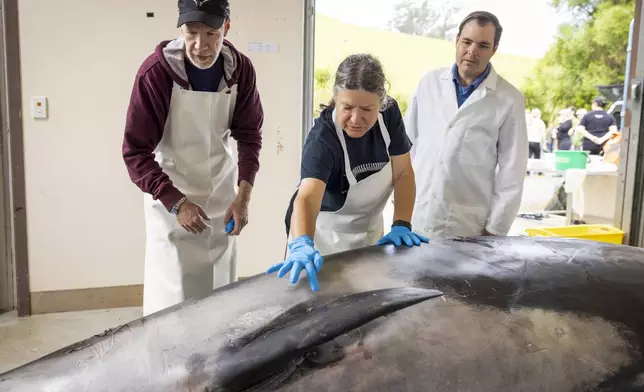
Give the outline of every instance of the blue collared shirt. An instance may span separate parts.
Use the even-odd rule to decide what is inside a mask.
[[[491,68],[491,64],[488,64],[485,70],[471,85],[466,87],[461,84],[458,77],[458,70],[456,64],[454,64],[452,70],[453,76],[453,80],[456,90],[456,95],[459,108],[467,99],[472,93],[485,79],[489,75]]]

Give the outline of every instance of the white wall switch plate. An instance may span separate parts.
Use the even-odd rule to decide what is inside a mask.
[[[32,96],[31,99],[31,108],[32,118],[37,119],[43,118],[47,118],[48,114],[47,109],[47,98],[43,96]]]

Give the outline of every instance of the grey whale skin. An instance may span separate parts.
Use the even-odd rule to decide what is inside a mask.
[[[220,288],[203,300],[186,302],[82,341],[0,375],[0,391],[40,392],[203,391],[513,391],[644,391],[644,249],[571,239],[516,237],[439,238],[415,248],[369,247],[328,256],[319,276],[321,291],[312,293],[305,278],[294,286],[274,275],[260,275]]]

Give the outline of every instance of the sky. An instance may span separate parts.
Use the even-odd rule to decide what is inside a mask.
[[[537,58],[541,58],[553,42],[559,25],[570,20],[570,13],[558,12],[549,5],[549,0],[451,0],[452,3],[459,3],[463,5],[462,17],[473,10],[485,10],[493,13],[498,17],[503,28],[503,33],[499,47],[499,51]],[[399,0],[315,0],[316,11],[351,24],[368,27],[385,28],[393,13],[394,6]]]

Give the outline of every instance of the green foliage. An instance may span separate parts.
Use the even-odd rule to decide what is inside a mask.
[[[315,72],[315,83],[317,88],[322,88],[322,89],[331,87],[330,86],[330,82],[332,77],[331,71],[328,68],[324,69],[316,69]]]
[[[332,77],[332,71],[328,68],[316,68],[314,77],[315,79],[315,84],[313,104],[313,116],[314,118],[318,116],[320,112],[320,105],[328,103],[332,97],[333,82]]]
[[[403,117],[409,105],[408,100],[408,98],[399,94],[396,94],[392,96],[397,102],[400,109],[403,115]]]
[[[596,85],[623,84],[626,64],[626,53],[630,21],[634,16],[634,6],[633,1],[556,0],[552,3],[564,4],[586,10],[592,7],[592,14],[582,23],[561,26],[557,40],[537,65],[532,76],[527,79],[522,89],[526,99],[526,104],[528,108],[539,107],[544,115],[544,121],[549,122],[554,121],[557,111],[566,107],[589,107],[593,97],[599,94]]]
[[[572,10],[580,20],[584,20],[594,15],[600,7],[604,6],[623,5],[634,5],[633,0],[551,0],[551,5],[561,10],[562,8]]]

